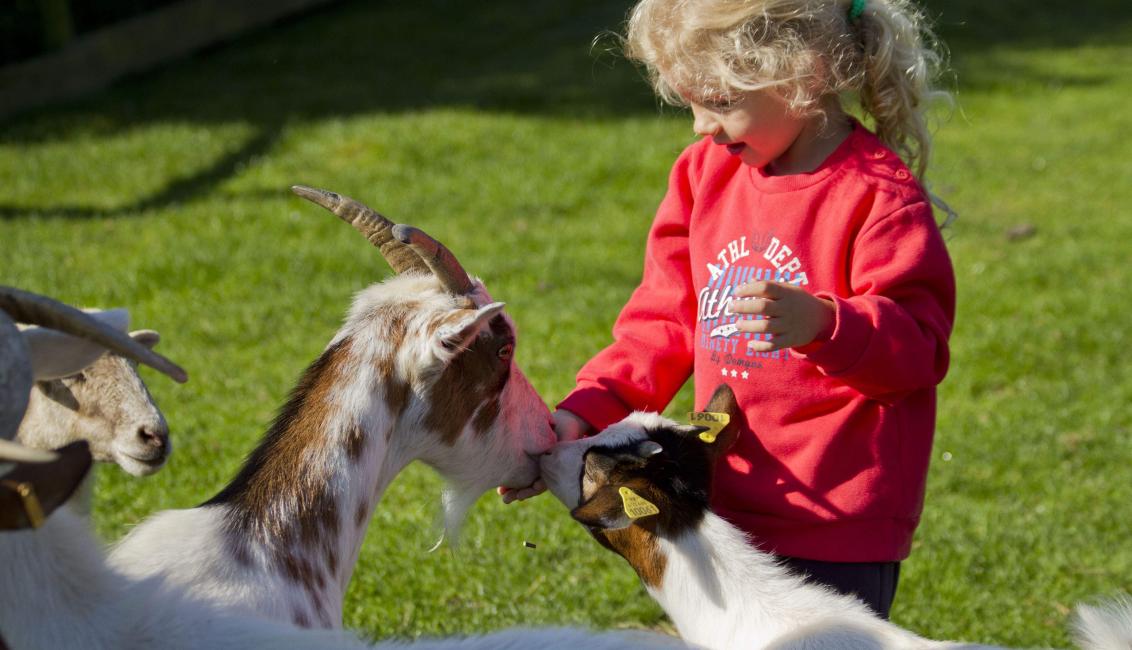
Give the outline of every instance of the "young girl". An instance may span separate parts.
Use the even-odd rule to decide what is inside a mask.
[[[576,389],[559,404],[555,419],[561,440],[598,431],[635,410],[663,410],[690,374],[695,378],[696,405],[702,405],[721,381],[731,385],[745,411],[744,434],[718,469],[712,507],[801,574],[862,599],[886,617],[895,592],[900,561],[907,556],[919,520],[935,422],[936,387],[947,371],[955,294],[952,268],[921,179],[931,147],[923,113],[935,58],[920,14],[908,0],[642,0],[631,12],[625,44],[629,57],[646,65],[658,95],[671,103],[690,106],[699,140],[681,154],[671,171],[668,190],[649,233],[643,278],[613,327],[614,342],[580,369]],[[841,101],[855,95],[876,134],[848,115]]]

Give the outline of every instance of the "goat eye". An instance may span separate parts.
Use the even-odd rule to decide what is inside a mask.
[[[502,360],[509,360],[512,358],[514,351],[514,343],[507,343],[500,348],[497,352],[498,358]]]

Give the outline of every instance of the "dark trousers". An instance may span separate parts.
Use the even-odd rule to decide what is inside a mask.
[[[898,584],[900,562],[853,563],[827,562],[788,557],[780,557],[781,561],[788,569],[812,583],[827,586],[838,592],[858,598],[884,619],[888,619]]]

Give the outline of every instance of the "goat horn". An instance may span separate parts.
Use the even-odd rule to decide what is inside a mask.
[[[389,219],[365,205],[351,198],[329,191],[295,184],[291,189],[297,195],[327,209],[352,226],[377,248],[396,274],[412,270],[424,273],[429,269],[414,250],[405,246],[402,242],[393,238],[391,231],[394,225]]]
[[[392,231],[395,238],[413,249],[438,279],[449,293],[456,295],[465,295],[472,292],[473,286],[471,278],[456,258],[445,246],[417,228],[399,223],[393,227]]]
[[[92,341],[120,355],[150,366],[180,383],[187,381],[187,373],[172,361],[136,342],[127,335],[75,308],[47,297],[13,288],[0,285],[0,308],[16,322],[37,325]]]

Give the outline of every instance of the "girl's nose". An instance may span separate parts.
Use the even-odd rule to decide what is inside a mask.
[[[693,129],[696,134],[702,136],[715,136],[718,132],[720,127],[719,123],[711,112],[694,104],[692,105],[693,117]]]

